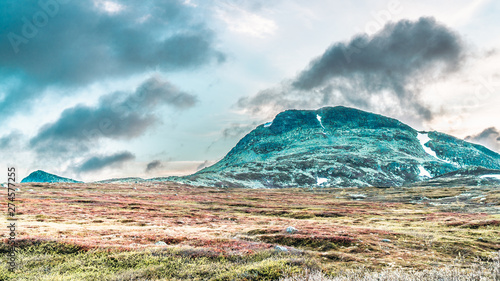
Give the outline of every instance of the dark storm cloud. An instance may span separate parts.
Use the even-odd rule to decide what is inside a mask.
[[[163,166],[161,162],[159,160],[155,160],[147,164],[146,171],[148,173],[154,170],[162,167]]]
[[[477,135],[467,136],[465,140],[483,145],[489,148],[498,152],[500,152],[500,132],[497,128],[493,127],[491,127],[484,130],[478,134]]]
[[[494,138],[498,137],[500,134],[500,132],[495,127],[491,127],[484,130],[480,133],[471,137],[474,139],[479,140]]]
[[[126,162],[135,159],[135,157],[131,152],[125,151],[105,156],[95,156],[88,159],[82,163],[82,164],[75,168],[75,171],[82,173],[96,171],[109,167],[120,167]]]
[[[291,80],[276,88],[264,90],[252,97],[243,98],[238,103],[240,107],[246,108],[253,112],[263,111],[267,108],[281,110],[285,107],[315,107],[340,103],[368,109],[379,106],[381,102],[373,100],[375,96],[389,93],[389,98],[397,101],[401,106],[413,111],[422,119],[432,119],[432,112],[419,100],[420,88],[427,82],[442,78],[459,69],[466,55],[464,45],[458,35],[432,18],[421,18],[416,21],[403,20],[395,23],[389,23],[380,31],[372,36],[358,35],[348,42],[337,43],[328,48],[321,56],[311,61],[308,67]]]
[[[145,71],[149,68],[155,68],[166,71],[194,68],[214,60],[223,61],[225,56],[214,48],[214,33],[205,26],[203,21],[195,19],[196,10],[179,0],[165,0],[133,1],[129,0],[113,1],[122,6],[119,12],[107,12],[102,9],[107,1],[88,0],[74,1],[51,0],[29,1],[7,0],[0,4],[0,82],[6,86],[7,94],[4,100],[0,102],[0,113],[7,114],[22,107],[32,105],[48,87],[71,89],[105,79],[120,78]],[[72,91],[64,91],[68,95]]]
[[[13,147],[21,142],[23,142],[24,138],[22,134],[18,131],[14,131],[0,138],[0,150],[12,148]]]
[[[102,138],[119,139],[130,139],[140,136],[148,129],[159,121],[154,111],[163,105],[168,105],[177,109],[184,109],[194,106],[196,102],[196,97],[181,91],[168,82],[154,76],[144,82],[132,93],[117,92],[101,97],[100,102],[95,106],[80,105],[64,110],[58,120],[52,123],[44,125],[39,131],[37,135],[30,140],[30,144],[39,153],[59,154],[83,152],[89,150],[89,145],[93,145]]]

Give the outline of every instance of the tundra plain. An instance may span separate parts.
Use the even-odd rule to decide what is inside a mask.
[[[144,182],[140,183],[32,183],[20,184],[16,196],[17,225],[17,271],[9,273],[5,265],[0,268],[0,280],[277,280],[284,277],[290,280],[306,280],[307,271],[330,279],[349,272],[413,272],[455,270],[462,276],[479,269],[484,279],[462,279],[467,280],[499,280],[498,259],[500,248],[500,189],[494,186],[366,188],[248,189],[197,187],[167,182]],[[3,231],[1,249],[5,257],[8,233]]]

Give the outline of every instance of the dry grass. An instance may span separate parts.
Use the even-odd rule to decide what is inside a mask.
[[[354,269],[342,271],[336,274],[332,277],[329,277],[320,271],[312,271],[306,270],[304,272],[279,279],[282,281],[378,281],[382,280],[387,281],[443,281],[447,280],[454,281],[496,281],[500,280],[500,252],[498,252],[497,257],[488,262],[478,263],[465,268],[456,266],[449,265],[438,268],[427,269],[418,271],[409,269],[385,269],[375,272],[373,270],[359,269]]]

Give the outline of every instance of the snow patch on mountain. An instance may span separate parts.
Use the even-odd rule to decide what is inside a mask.
[[[319,122],[320,126],[324,129],[326,128],[324,127],[322,121],[322,117],[317,114],[316,117]]]
[[[431,178],[432,177],[430,173],[422,166],[418,166],[419,170],[419,176],[422,177],[427,177]]]
[[[494,178],[500,180],[500,174],[487,174],[489,175],[484,175],[480,177],[482,178]]]
[[[440,161],[442,161],[456,166],[457,164],[454,163],[444,159],[438,157],[436,153],[429,147],[424,144],[427,144],[431,140],[428,135],[427,133],[418,133],[417,138],[420,142],[421,145],[423,149],[426,153]]]
[[[439,159],[434,151],[429,147],[425,146],[425,144],[429,142],[431,140],[427,134],[418,133],[417,138],[419,140],[422,147],[425,152],[430,155],[439,160],[442,160],[440,159]]]
[[[321,185],[328,182],[328,179],[326,178],[322,178],[318,177],[317,180],[317,185]]]

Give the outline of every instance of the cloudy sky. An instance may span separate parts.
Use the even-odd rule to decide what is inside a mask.
[[[500,2],[484,0],[399,1],[375,0],[338,1],[334,0],[273,0],[176,0],[5,0],[0,3],[0,169],[0,181],[6,181],[7,166],[17,166],[19,179],[38,169],[64,176],[86,181],[118,177],[150,177],[189,174],[222,158],[246,133],[286,109],[315,109],[325,106],[349,106],[397,118],[419,130],[436,130],[488,146],[491,150],[500,151],[500,39]]]

